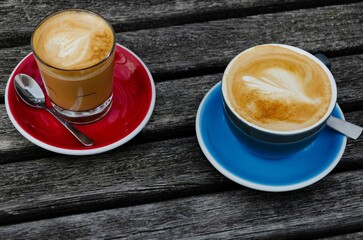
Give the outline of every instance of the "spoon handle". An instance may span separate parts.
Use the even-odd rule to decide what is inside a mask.
[[[327,125],[337,131],[353,139],[356,139],[361,135],[363,128],[351,123],[332,116],[331,115],[327,121]]]
[[[93,140],[88,137],[83,133],[78,130],[78,129],[74,127],[67,121],[58,114],[55,110],[50,108],[46,108],[46,110],[50,113],[66,128],[84,145],[86,146],[90,146],[94,144]]]

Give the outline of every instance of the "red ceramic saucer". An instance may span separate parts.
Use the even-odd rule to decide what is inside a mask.
[[[94,145],[89,147],[85,147],[75,139],[73,135],[66,130],[57,120],[46,111],[28,106],[18,97],[14,88],[14,78],[17,74],[22,73],[28,74],[32,77],[45,89],[32,52],[26,56],[16,67],[11,74],[6,87],[5,96],[5,101],[7,113],[11,121],[17,130],[27,139],[37,145],[48,150],[63,154],[76,155],[86,155],[104,152],[115,148],[125,143],[131,139],[141,131],[148,121],[154,108],[155,100],[155,88],[153,79],[146,65],[132,52],[126,48],[118,44],[116,48],[114,74],[113,104],[107,115],[97,122],[85,125],[73,125],[94,140]]]

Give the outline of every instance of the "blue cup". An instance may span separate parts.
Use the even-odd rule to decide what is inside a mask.
[[[308,57],[319,65],[320,65],[328,77],[331,88],[331,98],[328,109],[324,116],[319,120],[310,126],[295,130],[280,131],[268,129],[254,124],[248,121],[236,112],[233,108],[228,97],[227,86],[227,76],[235,74],[230,69],[236,69],[237,60],[242,57],[245,52],[253,50],[254,47],[244,51],[235,57],[228,65],[224,73],[222,81],[222,96],[225,116],[228,124],[235,136],[255,154],[265,158],[271,158],[271,159],[283,157],[308,147],[320,133],[326,124],[327,119],[330,117],[336,104],[337,94],[337,90],[335,80],[327,66],[323,63],[330,64],[329,60],[323,55],[315,56],[301,49],[292,46],[280,44],[266,44],[262,46],[279,46],[293,51],[298,54],[302,54]]]

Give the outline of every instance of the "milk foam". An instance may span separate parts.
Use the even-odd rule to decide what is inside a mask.
[[[58,68],[70,70],[81,69],[89,67],[96,64],[106,57],[111,51],[114,41],[113,32],[109,25],[100,17],[94,14],[80,11],[67,11],[56,15],[52,16],[37,28],[33,36],[33,47],[38,56],[45,62],[50,65]]]
[[[297,78],[294,74],[286,70],[272,67],[262,72],[262,77],[257,78],[252,76],[243,76],[242,80],[247,87],[266,94],[270,98],[294,98],[300,101],[310,103],[318,103],[320,99],[314,99],[309,97],[305,92],[301,83],[301,80]]]
[[[271,45],[269,46],[260,46],[241,55],[234,64],[227,76],[227,89],[228,97],[233,108],[242,118],[261,127],[267,128],[273,130],[293,130],[310,126],[323,117],[329,107],[331,96],[330,82],[327,75],[321,67],[314,61],[306,56],[280,46]]]

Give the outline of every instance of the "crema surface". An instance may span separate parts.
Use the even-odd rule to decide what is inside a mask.
[[[73,70],[82,69],[93,66],[104,59],[111,52],[113,45],[113,32],[109,25],[100,17],[95,14],[79,11],[68,11],[52,16],[45,20],[35,31],[32,42],[34,50],[41,60],[54,67],[67,70]]]
[[[310,126],[321,119],[327,111],[330,104],[332,94],[329,79],[323,68],[313,60],[307,56],[284,47],[273,45],[265,45],[256,47],[239,56],[227,74],[227,91],[229,100],[233,108],[241,117],[258,126],[272,130],[294,130]]]

